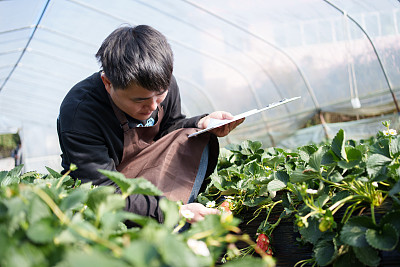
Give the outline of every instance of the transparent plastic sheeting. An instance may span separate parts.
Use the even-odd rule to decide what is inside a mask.
[[[94,55],[104,38],[116,28],[125,24],[135,25],[146,24],[153,26],[167,36],[175,55],[174,73],[181,90],[183,110],[189,116],[225,109],[235,115],[286,98],[301,96],[301,99],[251,117],[228,137],[222,140],[223,144],[247,139],[266,140],[266,145],[278,145],[292,135],[319,111],[323,111],[354,115],[379,115],[395,110],[394,97],[399,98],[400,70],[400,8],[398,0],[259,0],[255,1],[171,0],[119,0],[115,1],[99,0],[21,0],[17,1],[0,1],[0,118],[6,118],[19,128],[24,128],[24,135],[39,134],[38,129],[43,129],[43,134],[36,137],[50,139],[53,149],[39,147],[37,142],[28,143],[31,139],[23,140],[27,149],[27,159],[59,155],[58,139],[50,137],[55,131],[59,105],[67,92],[75,83],[100,69]]]

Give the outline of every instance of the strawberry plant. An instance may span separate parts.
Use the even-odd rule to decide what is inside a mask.
[[[346,140],[344,131],[340,130],[331,141],[318,145],[314,144],[303,146],[290,150],[275,148],[262,149],[262,143],[255,141],[247,141],[237,145],[231,145],[222,151],[217,169],[211,177],[207,190],[197,199],[204,203],[211,201],[218,203],[224,201],[228,195],[231,199],[230,210],[237,216],[249,211],[253,211],[253,220],[262,214],[265,218],[258,228],[256,239],[263,251],[274,251],[274,240],[269,240],[283,219],[293,219],[294,231],[300,235],[299,243],[312,245],[312,257],[298,262],[298,266],[309,264],[324,266],[330,265],[339,266],[378,266],[382,261],[382,256],[390,252],[395,255],[397,263],[400,258],[400,180],[400,138],[395,130],[390,129],[390,122],[383,122],[385,129],[370,139],[358,141]],[[273,221],[269,217],[273,210],[281,215]],[[248,255],[250,251],[247,247],[241,255]],[[266,240],[271,241],[267,247]]]
[[[164,199],[160,204],[164,214],[164,223],[160,224],[153,219],[124,211],[126,195],[134,194],[158,195],[162,193],[149,182],[143,178],[128,179],[118,172],[101,171],[121,188],[122,194],[116,194],[114,187],[96,187],[89,183],[81,184],[79,180],[74,181],[68,174],[62,175],[48,167],[49,174],[40,174],[36,172],[21,173],[22,164],[12,170],[0,172],[0,266],[169,266],[213,266],[227,246],[230,253],[236,253],[234,244],[238,239],[253,244],[248,236],[240,234],[237,226],[239,221],[230,214],[206,216],[205,220],[194,224],[189,230],[179,234],[176,227],[185,222],[185,217],[179,217],[179,204]],[[273,259],[265,254],[262,259],[249,257],[239,261],[230,262],[227,266],[235,266],[239,264],[250,264],[260,266],[274,266]],[[127,228],[124,222],[128,220],[132,221],[141,226],[136,228]]]

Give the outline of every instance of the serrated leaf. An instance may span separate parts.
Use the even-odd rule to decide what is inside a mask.
[[[283,182],[279,180],[273,180],[269,182],[267,186],[269,192],[275,192],[280,190],[286,187],[286,184]]]
[[[30,240],[32,240],[34,243],[43,244],[52,242],[53,238],[55,237],[59,230],[59,228],[55,227],[52,224],[52,220],[47,218],[38,221],[30,225],[26,233]]]
[[[368,173],[371,177],[375,177],[381,170],[384,167],[389,164],[392,160],[389,158],[383,155],[379,154],[372,154],[368,159],[366,164]]]
[[[325,266],[331,263],[335,256],[336,252],[336,250],[333,242],[331,241],[323,240],[318,242],[314,249],[315,257],[317,262],[319,266]]]
[[[27,218],[30,223],[32,224],[46,217],[49,217],[53,214],[47,204],[45,204],[42,200],[37,197],[34,197],[29,204],[30,205]]]
[[[382,226],[388,223],[392,225],[397,231],[399,234],[400,232],[400,211],[398,210],[396,211],[392,211],[388,213],[385,214],[380,221],[380,225]]]
[[[343,227],[340,233],[340,237],[341,241],[349,245],[356,247],[367,247],[368,243],[365,236],[367,230],[374,227],[374,225],[371,218],[369,217],[365,217],[359,216],[361,217],[354,217],[348,220],[348,221]]]
[[[114,194],[115,190],[115,188],[111,186],[99,186],[101,187],[97,187],[90,191],[89,191],[88,195],[87,206],[91,209],[96,212],[101,202],[109,195]]]
[[[264,259],[252,257],[244,257],[239,260],[233,260],[226,262],[228,263],[223,264],[224,267],[245,267],[264,266],[276,266],[275,263],[275,259],[271,257]]]
[[[45,168],[46,168],[50,175],[54,177],[55,178],[61,178],[63,175],[54,170],[49,167],[46,166]]]
[[[323,234],[319,229],[318,227],[319,223],[316,219],[312,218],[308,218],[308,227],[303,227],[299,229],[300,234],[302,235],[302,239],[313,244],[315,244],[322,235]]]
[[[333,182],[340,182],[345,178],[336,170],[334,171],[329,175],[328,180],[332,181]]]
[[[155,261],[160,256],[154,244],[149,243],[147,240],[142,240],[138,239],[140,240],[135,240],[135,242],[131,242],[128,247],[124,248],[122,257],[127,260],[133,266],[152,266],[152,265],[156,266]]]
[[[15,175],[10,175],[10,172],[8,172],[7,176],[1,181],[1,185],[2,187],[6,187],[12,185],[12,184],[16,184],[20,183],[20,179],[19,176]]]
[[[309,163],[310,167],[316,171],[316,172],[320,172],[321,164],[324,153],[325,155],[326,149],[324,146],[321,146],[317,151],[310,156]]]
[[[361,151],[358,150],[358,149],[350,147],[346,147],[345,149],[347,157],[347,160],[341,161],[338,162],[338,166],[344,169],[350,169],[360,164],[362,160],[362,156]]]
[[[109,255],[99,250],[90,249],[86,251],[77,249],[76,250],[70,249],[72,250],[68,250],[62,261],[59,265],[62,266],[85,266],[108,267],[128,267],[129,265],[123,261]]]
[[[8,172],[8,176],[19,176],[21,173],[21,171],[24,165],[22,164],[20,165],[19,165],[13,168],[13,169]]]
[[[373,247],[380,250],[389,251],[393,250],[397,245],[399,239],[399,235],[394,226],[388,223],[383,225],[384,226],[379,229],[368,229],[366,232],[366,238],[369,244]]]
[[[316,171],[310,169],[308,170],[297,170],[293,171],[290,175],[290,182],[295,183],[299,183],[312,179],[319,178],[319,172],[314,172]]]
[[[60,209],[64,211],[69,209],[73,209],[78,206],[81,205],[83,205],[86,201],[88,197],[88,193],[78,188],[74,190],[63,199],[61,201],[60,205]]]
[[[353,247],[353,250],[358,260],[364,264],[368,266],[378,266],[381,259],[377,250],[376,250],[371,247],[365,247],[361,248]]]
[[[391,189],[388,193],[390,196],[394,196],[396,194],[400,192],[400,180],[396,182],[396,183]]]
[[[167,228],[171,228],[175,227],[179,220],[179,212],[178,207],[176,202],[169,201],[168,199],[164,198],[160,201],[159,205],[162,210],[164,215],[164,224]]]
[[[290,178],[286,171],[276,171],[278,172],[274,172],[273,175],[274,179],[281,181],[284,183],[285,183],[285,185],[289,182]]]
[[[400,140],[398,136],[396,138],[392,138],[390,141],[389,146],[389,151],[392,158],[394,158],[400,155]]]
[[[333,139],[331,146],[332,150],[335,154],[337,156],[346,160],[347,160],[347,156],[345,150],[345,133],[341,128]]]
[[[149,181],[143,178],[133,178],[127,179],[122,173],[118,172],[103,170],[99,170],[99,172],[106,176],[118,185],[123,195],[139,194],[150,195],[162,195],[163,193],[155,186]]]

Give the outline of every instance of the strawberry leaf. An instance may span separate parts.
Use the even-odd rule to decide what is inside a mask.
[[[379,229],[368,229],[366,232],[366,239],[371,246],[375,248],[380,250],[389,251],[393,250],[396,246],[398,242],[399,238],[399,235],[394,226],[388,223],[383,225],[384,226]]]

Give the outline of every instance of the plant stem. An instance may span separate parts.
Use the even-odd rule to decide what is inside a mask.
[[[374,206],[371,202],[370,209],[371,207],[371,215],[373,223],[376,225],[376,221],[374,211]]]
[[[41,189],[37,187],[32,187],[32,191],[38,195],[50,208],[53,212],[59,219],[61,223],[67,225],[76,232],[83,237],[98,243],[110,249],[115,255],[120,256],[122,255],[122,249],[117,245],[113,243],[106,239],[104,239],[96,235],[95,233],[87,231],[74,225],[71,225],[71,221],[69,219],[61,210],[53,200],[46,192]]]

